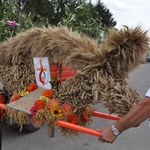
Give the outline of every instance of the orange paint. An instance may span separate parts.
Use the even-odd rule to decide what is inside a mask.
[[[94,111],[92,115],[92,116],[99,117],[107,119],[116,120],[116,121],[120,120],[120,117],[113,115],[108,114],[100,112]]]
[[[61,120],[57,120],[56,124],[57,122],[57,126],[58,125],[62,127],[63,127],[74,130],[88,134],[94,135],[95,136],[99,136],[100,134],[101,133],[97,131],[89,128],[78,125],[71,123],[66,122]]]

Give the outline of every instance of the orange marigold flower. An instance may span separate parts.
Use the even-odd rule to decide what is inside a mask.
[[[82,120],[86,122],[90,121],[89,120],[89,117],[87,112],[83,112],[82,116]]]
[[[72,108],[70,104],[65,103],[65,104],[62,105],[62,112],[64,116],[70,116],[68,115],[72,114]]]
[[[68,116],[69,123],[70,122],[74,124],[77,124],[79,119],[78,118],[76,114],[72,114]]]
[[[39,109],[44,109],[46,105],[46,103],[42,100],[37,100],[34,102],[34,106],[38,108]]]
[[[53,109],[58,109],[60,106],[60,104],[58,100],[56,99],[51,99],[50,101],[49,99],[47,106],[48,104],[48,108]]]
[[[44,92],[42,94],[42,96],[47,96],[45,97],[51,98],[53,93],[54,92],[50,89],[48,89],[44,90]]]
[[[33,83],[32,83],[27,87],[27,91],[30,92],[34,91],[35,90],[38,88],[37,84]]]

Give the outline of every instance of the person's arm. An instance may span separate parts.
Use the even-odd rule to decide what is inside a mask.
[[[120,132],[124,132],[123,131],[128,129],[129,128],[137,126],[144,121],[150,117],[150,97],[146,97],[138,103],[130,112],[117,122],[116,121],[115,126]]]
[[[138,125],[150,117],[150,97],[145,96],[139,103],[138,101],[138,104],[133,108],[122,118],[117,122],[114,124],[115,126],[120,132],[121,133],[126,130],[132,127],[134,127]],[[101,140],[105,142],[111,143],[115,140],[117,136],[114,135],[112,131],[112,127],[110,126],[107,127],[101,130],[101,133],[99,137],[99,140]]]

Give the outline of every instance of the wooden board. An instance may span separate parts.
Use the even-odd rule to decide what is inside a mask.
[[[16,101],[13,102],[6,105],[10,108],[14,108],[12,109],[18,110],[31,115],[30,110],[30,109],[34,104],[35,101],[40,98],[40,97],[45,89],[43,88],[39,88],[35,90],[36,91],[31,92],[25,96]]]

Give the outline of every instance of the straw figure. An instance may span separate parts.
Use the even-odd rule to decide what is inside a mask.
[[[95,104],[100,103],[109,110],[110,113],[115,113],[119,115],[125,115],[140,99],[138,92],[127,85],[126,79],[131,71],[138,67],[143,58],[143,54],[148,50],[148,42],[147,31],[143,31],[141,27],[129,28],[125,26],[120,30],[110,29],[109,33],[101,44],[99,45],[97,40],[94,40],[86,36],[73,31],[65,27],[61,26],[60,27],[34,28],[18,34],[17,36],[10,38],[6,41],[0,44],[0,75],[1,81],[7,90],[11,93],[18,92],[25,89],[29,84],[35,82],[34,68],[33,63],[33,57],[48,57],[51,65],[58,61],[65,65],[66,65],[77,71],[76,77],[65,80],[61,83],[57,89],[54,89],[54,98],[58,98],[63,103],[67,102],[72,104],[74,113],[78,111],[89,104]]]

